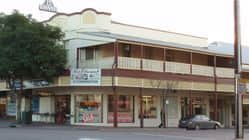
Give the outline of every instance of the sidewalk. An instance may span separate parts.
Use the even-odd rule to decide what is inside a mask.
[[[12,124],[15,123],[15,120],[7,119],[0,119],[0,128],[4,128],[8,127]]]

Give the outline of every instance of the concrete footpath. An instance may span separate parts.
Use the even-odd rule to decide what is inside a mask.
[[[12,124],[15,123],[15,120],[7,119],[0,119],[0,128],[3,128],[8,127]]]

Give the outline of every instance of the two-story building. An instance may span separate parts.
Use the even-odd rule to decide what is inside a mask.
[[[168,127],[177,127],[179,119],[188,115],[199,114],[205,114],[211,118],[219,120],[226,126],[231,126],[232,118],[232,104],[233,82],[234,73],[233,66],[233,56],[225,53],[219,53],[214,50],[208,49],[207,38],[199,37],[171,32],[136,26],[121,23],[111,20],[111,13],[99,12],[93,9],[86,9],[80,12],[69,14],[58,13],[45,22],[47,24],[60,27],[65,33],[65,46],[68,51],[68,63],[67,67],[72,71],[77,68],[82,69],[99,70],[100,78],[96,85],[90,85],[79,83],[72,83],[72,77],[69,75],[62,76],[57,79],[57,84],[49,87],[34,89],[32,95],[39,95],[39,107],[38,112],[52,114],[57,112],[63,109],[70,117],[71,124],[112,126],[116,114],[117,118],[118,126],[140,126],[142,121],[143,126],[157,127],[160,123],[160,111],[163,106],[163,98],[166,105],[166,121]],[[33,119],[41,120],[41,116],[37,115],[33,115]],[[54,121],[53,115],[46,117],[49,121]]]
[[[233,54],[229,52],[224,52],[218,51],[213,47],[208,47],[208,43],[207,38],[131,25],[121,23],[111,20],[111,13],[99,12],[93,9],[86,9],[82,11],[70,14],[58,13],[46,21],[44,21],[44,24],[60,27],[65,34],[64,42],[68,53],[68,61],[67,68],[70,72],[55,79],[55,83],[49,86],[32,88],[32,97],[33,121],[54,122],[59,120],[56,114],[60,112],[65,112],[71,124],[80,125],[111,126],[116,125],[120,126],[149,127],[157,127],[161,122],[160,111],[165,108],[166,116],[166,123],[167,127],[177,127],[179,119],[190,115],[199,114],[205,114],[213,119],[218,120],[226,127],[232,127],[234,118],[233,104],[234,81]],[[25,106],[21,108],[25,110]]]

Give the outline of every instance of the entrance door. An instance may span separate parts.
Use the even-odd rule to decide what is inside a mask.
[[[67,116],[70,116],[70,95],[63,95],[61,96],[55,96],[55,122],[59,124],[71,123],[70,122],[70,117]]]
[[[0,118],[4,118],[6,115],[6,96],[5,98],[1,98],[0,96]]]

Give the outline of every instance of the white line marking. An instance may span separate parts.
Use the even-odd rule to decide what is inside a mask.
[[[77,140],[101,140],[101,139],[89,138],[80,138]]]

